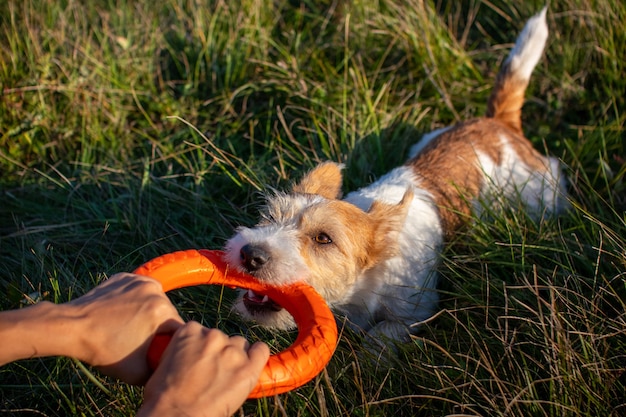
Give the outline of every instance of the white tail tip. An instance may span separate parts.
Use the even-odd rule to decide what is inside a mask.
[[[524,28],[518,37],[515,45],[506,61],[510,70],[515,76],[525,80],[529,80],[533,70],[541,57],[548,37],[548,30],[546,18],[547,6],[545,6],[540,12],[528,20]]]

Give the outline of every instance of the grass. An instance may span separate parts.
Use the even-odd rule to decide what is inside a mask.
[[[74,2],[8,0],[0,6],[0,307],[17,308],[37,296],[62,303],[85,292],[108,275],[133,268],[162,253],[194,247],[220,248],[238,224],[253,224],[262,189],[284,186],[321,160],[346,162],[345,189],[361,186],[402,161],[410,145],[424,132],[483,113],[495,73],[524,21],[544,5],[538,2],[311,1],[192,2],[183,0]],[[520,209],[497,214],[462,232],[444,251],[441,272],[442,311],[385,367],[377,367],[358,355],[358,337],[345,331],[333,360],[318,379],[287,395],[247,402],[238,415],[281,416],[487,415],[492,416],[617,416],[626,413],[626,184],[625,101],[626,7],[618,0],[552,0],[548,16],[551,33],[546,54],[533,75],[524,110],[525,132],[538,148],[564,159],[571,182],[573,210],[559,219],[534,224]],[[141,389],[110,380],[65,357],[16,362],[0,369],[0,415],[131,416],[141,403]],[[211,287],[173,294],[183,314],[206,324],[270,341],[278,349],[294,335],[268,334],[239,322],[224,306],[232,295]]]

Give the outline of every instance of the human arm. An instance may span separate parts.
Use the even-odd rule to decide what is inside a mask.
[[[132,384],[142,384],[147,380],[151,372],[147,365],[146,358],[148,348],[153,336],[158,332],[171,333],[183,325],[183,321],[163,291],[160,283],[150,278],[127,273],[121,273],[115,275],[83,296],[64,304],[42,302],[27,308],[0,312],[0,340],[4,341],[0,350],[0,365],[20,359],[49,356],[66,356],[76,358],[96,367],[104,373]]]
[[[246,339],[240,336],[230,337],[219,330],[206,328],[195,322],[188,322],[175,333],[164,353],[160,363],[153,375],[148,381],[144,390],[144,402],[136,417],[173,416],[197,417],[210,416],[230,416],[237,410],[257,383],[259,376],[269,357],[269,349],[266,344],[258,342],[250,346]]]

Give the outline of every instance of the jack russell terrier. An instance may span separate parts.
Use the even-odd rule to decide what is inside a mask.
[[[326,301],[336,314],[345,317],[350,325],[365,332],[381,345],[389,341],[403,341],[437,311],[438,298],[436,269],[442,245],[460,226],[469,222],[484,201],[495,204],[521,200],[531,215],[537,218],[567,209],[566,183],[559,160],[539,154],[523,135],[521,113],[525,92],[532,72],[542,55],[548,34],[545,8],[528,21],[497,77],[485,116],[427,133],[411,150],[409,160],[403,165],[392,170],[370,185],[350,193],[341,200],[342,165],[330,162],[323,163],[312,170],[288,192],[276,192],[268,196],[260,221],[254,228],[241,227],[226,245],[226,260],[234,267],[272,285],[279,285],[301,280],[312,286]],[[233,308],[241,314],[265,326],[281,329],[295,328],[295,324],[290,314],[267,296],[243,290]]]

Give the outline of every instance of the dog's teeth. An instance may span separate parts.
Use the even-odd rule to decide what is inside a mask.
[[[247,294],[249,298],[255,298],[256,296],[256,294],[250,289],[249,288]]]
[[[265,294],[262,300],[263,303],[265,303],[269,301],[269,297],[266,295]]]

